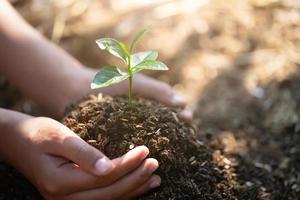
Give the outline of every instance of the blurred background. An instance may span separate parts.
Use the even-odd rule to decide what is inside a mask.
[[[105,64],[116,62],[113,57],[101,53],[94,42],[99,37],[113,37],[128,43],[140,29],[147,28],[151,30],[143,39],[136,50],[153,49],[159,51],[159,59],[168,65],[171,70],[161,73],[145,73],[171,84],[177,92],[185,96],[190,102],[189,106],[195,111],[195,124],[200,138],[208,143],[220,159],[220,155],[231,160],[228,172],[241,185],[248,187],[256,186],[262,199],[297,199],[300,195],[300,147],[300,124],[299,120],[300,114],[300,0],[130,0],[21,0],[13,1],[15,7],[27,21],[48,38],[63,48],[87,66],[97,68]],[[37,106],[10,86],[2,77],[0,83],[0,106],[12,108],[33,114],[39,113]]]

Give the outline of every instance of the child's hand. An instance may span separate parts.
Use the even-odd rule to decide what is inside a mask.
[[[134,77],[133,89],[136,93],[141,95],[145,97],[152,98],[165,104],[170,106],[179,107],[185,108],[187,104],[186,100],[182,97],[177,95],[172,89],[171,86],[166,83],[149,77],[141,74],[139,74]],[[182,119],[188,122],[192,121],[192,111],[188,109],[184,109],[180,115]]]
[[[5,137],[4,146],[8,144],[9,148],[4,157],[24,174],[39,190],[46,199],[65,200],[82,200],[105,199],[130,199],[146,192],[151,189],[160,185],[160,178],[156,175],[152,175],[158,166],[157,160],[150,158],[146,158],[149,152],[147,148],[143,146],[134,149],[130,151],[122,157],[111,160],[95,148],[86,143],[70,130],[58,122],[49,118],[29,118],[20,120],[15,124],[16,130],[13,130],[9,139]]]

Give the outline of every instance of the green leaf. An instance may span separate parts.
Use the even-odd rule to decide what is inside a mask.
[[[124,42],[119,42],[120,45],[123,50],[126,54],[128,56],[130,56],[130,53],[126,45],[127,44],[122,43]]]
[[[119,58],[120,58],[126,63],[127,58],[128,56],[124,47],[120,42],[114,39],[110,38],[102,38],[95,41],[101,50],[106,50],[113,55]]]
[[[110,86],[110,85],[118,83],[128,78],[129,76],[127,73],[123,72],[118,68],[115,66],[111,66],[113,67],[105,67],[100,70],[95,76],[91,84],[91,89],[93,89]]]
[[[144,34],[149,30],[145,29],[141,30],[143,31],[138,32],[136,36],[134,38],[131,44],[130,49],[131,54],[136,45]]]
[[[158,53],[155,51],[143,51],[145,52],[141,52],[131,55],[131,66],[134,67],[144,61],[149,60],[156,60],[158,56]]]
[[[145,69],[150,70],[168,70],[168,67],[163,63],[159,61],[151,60],[146,60],[142,62],[136,66],[132,68],[132,73],[134,74],[140,71]]]

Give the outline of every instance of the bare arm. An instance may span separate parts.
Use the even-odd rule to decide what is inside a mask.
[[[0,73],[4,75],[12,83],[23,92],[27,94],[44,107],[54,114],[60,114],[70,99],[76,99],[78,94],[84,95],[81,91],[89,91],[89,85],[88,83],[93,76],[94,72],[85,68],[76,60],[64,51],[47,40],[24,21],[19,15],[10,5],[7,1],[0,0],[0,57],[1,61],[0,66]],[[77,76],[86,77],[81,79],[76,79]],[[86,82],[81,81],[86,80]]]

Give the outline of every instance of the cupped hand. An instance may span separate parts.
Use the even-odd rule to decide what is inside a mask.
[[[145,97],[154,99],[169,106],[178,107],[184,108],[180,115],[180,117],[184,120],[188,122],[191,122],[193,117],[192,111],[190,109],[186,108],[187,104],[187,101],[182,97],[176,94],[172,89],[170,85],[166,83],[141,74],[139,74],[134,77],[133,82],[133,91],[135,91],[135,93],[139,94]]]
[[[9,150],[20,155],[9,159],[39,190],[46,199],[65,200],[82,200],[131,199],[142,194],[155,187],[159,186],[161,181],[159,176],[152,174],[158,167],[158,162],[152,158],[146,158],[149,153],[148,149],[143,146],[137,147],[121,157],[111,160],[98,150],[88,144],[66,127],[58,122],[49,118],[45,118],[41,117],[35,118],[30,117],[18,122],[17,129],[20,134],[16,140],[17,146]]]

